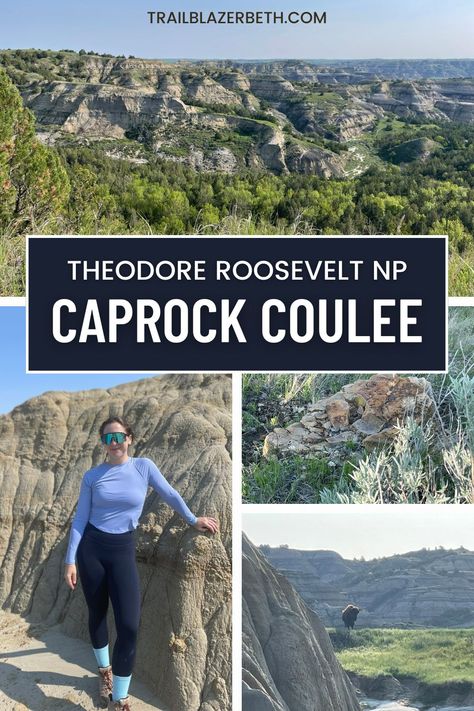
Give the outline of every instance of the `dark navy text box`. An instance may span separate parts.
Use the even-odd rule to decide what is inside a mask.
[[[28,371],[188,371],[294,371],[367,372],[371,371],[406,372],[444,371],[446,367],[446,239],[434,237],[359,237],[269,238],[244,237],[33,237],[28,239]],[[190,305],[203,297],[219,303],[221,299],[247,299],[239,320],[248,342],[239,344],[234,337],[228,344],[215,341],[207,344],[199,343],[191,336],[182,343],[136,343],[136,322],[118,329],[118,343],[77,342],[59,343],[52,336],[52,307],[58,299],[70,299],[77,305],[77,315],[70,314],[65,321],[69,328],[79,327],[87,299],[97,299],[101,313],[105,315],[110,298],[126,299],[133,304],[138,299],[154,299],[161,305],[177,297]],[[261,334],[261,309],[264,302],[275,297],[288,305],[296,299],[307,299],[317,305],[318,299],[329,299],[329,311],[334,299],[357,299],[358,333],[372,333],[372,304],[374,299],[423,299],[423,307],[414,311],[418,318],[416,332],[422,335],[422,343],[348,343],[346,330],[341,342],[327,344],[316,337],[307,344],[296,343],[288,337],[277,345],[266,342]],[[364,277],[357,281],[310,281],[246,280],[216,281],[214,265],[219,258],[234,262],[244,259],[249,261],[308,260],[365,260]],[[206,260],[206,281],[161,281],[155,278],[148,281],[72,281],[68,260],[158,261]],[[373,260],[405,260],[409,268],[396,281],[372,280]],[[273,330],[290,326],[286,316],[280,315],[274,319]],[[210,316],[208,327],[217,325]],[[107,333],[107,318],[102,320]]]

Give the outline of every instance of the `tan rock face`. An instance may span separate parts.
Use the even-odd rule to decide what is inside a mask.
[[[231,539],[231,380],[226,375],[178,375],[146,379],[107,390],[94,390],[75,393],[50,392],[28,401],[0,419],[0,563],[0,600],[5,608],[51,625],[61,622],[66,633],[87,639],[87,614],[81,591],[69,592],[62,579],[66,541],[84,471],[102,461],[103,453],[97,435],[99,424],[110,415],[124,415],[133,425],[137,437],[132,454],[153,458],[172,485],[176,487],[196,515],[214,515],[219,519],[221,531],[216,537],[200,534],[181,520],[153,491],[147,498],[138,532],[137,552],[142,592],[142,617],[137,658],[137,671],[155,690],[171,711],[214,711],[230,709]]]
[[[242,103],[240,96],[229,90],[209,77],[203,77],[202,79],[194,80],[188,84],[187,89],[190,95],[196,100],[209,104],[236,105],[241,105]]]
[[[431,421],[440,428],[440,420],[429,382],[423,378],[379,374],[371,377],[367,380],[359,380],[343,387],[340,392],[329,398],[324,398],[309,406],[308,410],[299,423],[295,423],[285,428],[277,428],[265,438],[263,452],[264,456],[295,453],[302,454],[310,454],[324,451],[329,452],[331,448],[345,442],[352,441],[360,444],[367,448],[383,445],[393,440],[397,433],[397,426],[409,417],[420,423]]]
[[[251,91],[260,99],[271,100],[271,101],[280,100],[290,97],[294,94],[296,90],[291,83],[282,77],[276,74],[269,74],[265,76],[259,75],[251,75],[250,82]]]
[[[286,161],[288,168],[291,172],[296,172],[306,174],[314,174],[324,178],[337,177],[343,177],[344,173],[343,160],[338,156],[326,150],[315,147],[311,148],[303,147],[297,144],[290,144],[287,149]]]
[[[233,91],[250,92],[250,83],[247,77],[243,74],[239,72],[230,72],[223,75],[220,80],[221,84],[226,88]]]
[[[349,425],[350,404],[342,397],[337,397],[329,400],[326,406],[326,412],[332,426],[336,428],[341,428]]]
[[[285,577],[274,570],[264,557],[244,536],[242,573],[243,579],[243,711],[361,711],[354,689],[337,661],[328,635],[318,616],[308,608]]]

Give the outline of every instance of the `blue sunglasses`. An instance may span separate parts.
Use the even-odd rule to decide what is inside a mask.
[[[103,434],[101,438],[102,443],[108,446],[113,442],[120,444],[124,443],[128,435],[123,432],[115,432],[111,433]]]

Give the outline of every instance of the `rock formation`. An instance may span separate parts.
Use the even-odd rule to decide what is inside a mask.
[[[469,628],[474,626],[474,602],[472,591],[474,584],[474,552],[463,549],[455,550],[425,550],[374,560],[346,560],[334,551],[305,551],[264,546],[261,550],[272,565],[285,575],[311,609],[317,613],[325,625],[342,629],[341,610],[351,602],[361,608],[357,621],[357,627],[409,627],[424,626]]]
[[[104,455],[97,436],[99,424],[112,414],[124,415],[133,425],[137,438],[131,453],[152,458],[197,515],[214,515],[219,519],[221,531],[216,537],[199,533],[187,525],[152,492],[146,500],[138,532],[137,551],[142,593],[142,618],[137,659],[137,673],[156,690],[160,699],[173,711],[230,711],[231,533],[231,379],[224,375],[170,375],[141,380],[106,390],[92,390],[73,393],[49,392],[29,400],[0,418],[0,478],[2,493],[0,505],[0,597],[3,607],[51,625],[60,622],[66,633],[87,639],[86,609],[81,591],[69,592],[63,580],[63,564],[67,537],[84,471],[102,461]]]
[[[424,378],[379,374],[364,380],[359,380],[344,386],[337,394],[324,398],[309,406],[307,412],[300,421],[292,424],[285,428],[277,428],[265,438],[263,450],[264,456],[291,454],[314,454],[331,452],[335,448],[348,442],[359,444],[368,449],[391,442],[397,433],[397,426],[409,417],[413,418],[418,423],[432,420],[435,427],[440,427],[440,420],[434,400],[430,383]]]
[[[302,81],[328,83],[339,83],[354,84],[371,81],[375,79],[404,79],[409,80],[455,78],[469,78],[474,76],[474,59],[468,59],[387,59],[345,60],[336,59],[332,60],[276,60],[268,62],[253,62],[231,63],[247,74],[254,74],[274,72],[290,81]]]
[[[244,535],[243,544],[243,633],[243,711],[359,711],[360,707],[354,689],[337,661],[328,635],[317,615],[308,608],[286,579],[273,568]]]
[[[398,117],[403,120],[474,122],[474,64],[473,60],[411,62],[393,61],[313,63],[292,61],[258,62],[205,61],[168,63],[164,61],[77,54],[69,51],[6,50],[0,53],[0,60],[21,91],[25,104],[35,113],[37,126],[44,141],[69,142],[75,135],[81,143],[102,139],[114,141],[126,160],[130,153],[118,140],[126,138],[146,144],[147,149],[168,160],[182,162],[200,170],[230,172],[245,168],[260,169],[279,174],[289,172],[312,174],[328,178],[351,176],[354,170],[354,146],[346,142],[362,138],[383,120]],[[435,143],[402,147],[399,152],[423,159],[443,147]],[[370,160],[361,160],[360,173],[369,167]]]

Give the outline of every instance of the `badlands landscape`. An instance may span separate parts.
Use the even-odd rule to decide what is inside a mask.
[[[63,50],[13,49],[0,51],[0,105],[5,117],[0,147],[7,159],[0,166],[2,191],[0,293],[22,294],[23,234],[154,234],[407,235],[448,234],[450,241],[450,292],[453,296],[474,294],[474,198],[471,166],[474,160],[474,60],[282,61],[171,61]]]
[[[287,546],[273,547],[262,545],[257,548],[244,536],[243,551],[243,667],[244,711],[357,711],[364,709],[396,711],[471,711],[474,707],[474,679],[471,662],[473,636],[471,591],[473,579],[473,552],[465,550],[428,550],[367,561],[346,560],[333,551],[294,550]],[[341,612],[350,603],[361,608],[353,630],[345,629]]]

